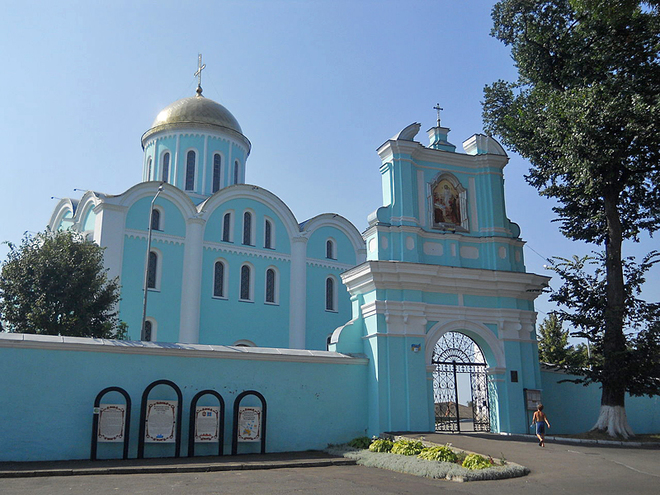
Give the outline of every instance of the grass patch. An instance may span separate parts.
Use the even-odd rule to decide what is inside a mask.
[[[455,481],[471,481],[494,480],[525,476],[529,473],[529,469],[520,465],[508,463],[504,465],[494,466],[476,470],[467,469],[454,462],[444,462],[420,459],[415,456],[386,453],[378,453],[367,450],[358,450],[343,444],[343,446],[332,446],[325,450],[332,455],[343,456],[355,460],[358,464],[368,467],[374,467],[419,476],[435,479],[445,479]],[[465,458],[465,454],[457,453],[458,458]]]

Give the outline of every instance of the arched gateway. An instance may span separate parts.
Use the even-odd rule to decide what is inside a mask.
[[[467,336],[458,332],[447,332],[438,341],[435,346],[432,359],[433,371],[433,388],[435,423],[435,431],[490,431],[490,405],[486,369],[487,365],[483,353],[477,343]]]

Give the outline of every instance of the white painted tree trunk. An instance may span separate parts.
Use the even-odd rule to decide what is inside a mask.
[[[635,435],[628,423],[625,408],[621,406],[613,406],[601,405],[599,417],[596,424],[592,429],[593,430],[607,431],[608,434],[613,437],[620,436],[626,439]]]

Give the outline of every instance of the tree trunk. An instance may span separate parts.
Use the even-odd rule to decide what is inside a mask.
[[[617,207],[619,193],[613,185],[606,189],[604,196],[604,206],[607,223],[606,252],[606,302],[603,343],[603,370],[601,408],[598,420],[593,429],[605,431],[611,436],[621,436],[625,438],[634,435],[627,421],[625,410],[625,395],[627,378],[624,363],[626,348],[626,341],[623,330],[625,311],[624,304],[625,300],[622,255],[622,228]]]

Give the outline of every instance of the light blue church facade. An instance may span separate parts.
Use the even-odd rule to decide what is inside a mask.
[[[232,449],[232,404],[237,408],[245,391],[257,391],[267,403],[267,452],[318,449],[363,435],[376,435],[390,431],[460,431],[465,428],[503,433],[528,433],[529,424],[527,392],[539,393],[554,411],[556,433],[588,430],[589,413],[597,417],[597,400],[584,405],[584,419],[573,409],[561,411],[568,390],[577,397],[583,388],[558,384],[559,376],[539,367],[533,302],[550,279],[526,272],[520,229],[506,215],[503,170],[509,158],[494,139],[478,134],[464,141],[462,153],[448,140],[449,129],[438,123],[428,131],[428,146],[416,140],[421,124],[411,124],[379,147],[383,205],[368,217],[369,226],[362,234],[347,220],[335,214],[321,214],[301,223],[276,195],[258,186],[243,183],[251,145],[234,116],[223,106],[203,96],[199,87],[197,94],[166,107],[143,136],[143,180],[120,195],[86,192],[80,200],[60,200],[49,221],[51,229],[75,229],[105,248],[105,263],[111,277],[119,277],[122,288],[119,317],[128,324],[129,341],[0,333],[0,376],[15,376],[1,389],[0,428],[0,461],[88,458],[93,420],[92,403],[101,390],[121,388],[134,402],[128,451],[131,458],[139,452],[140,401],[151,385],[165,380],[178,386],[182,445],[188,441],[189,415],[198,394],[212,389],[227,403],[224,451]],[[173,456],[172,444],[146,446],[146,456]],[[171,401],[173,390],[159,383],[149,397]],[[103,444],[100,457],[121,457],[117,444]],[[200,444],[195,452],[209,455],[218,449]],[[107,401],[121,403],[126,399],[112,390]],[[147,286],[146,325],[142,326],[145,282]],[[255,452],[255,444],[240,444],[239,452]],[[660,418],[645,419],[651,429]]]

